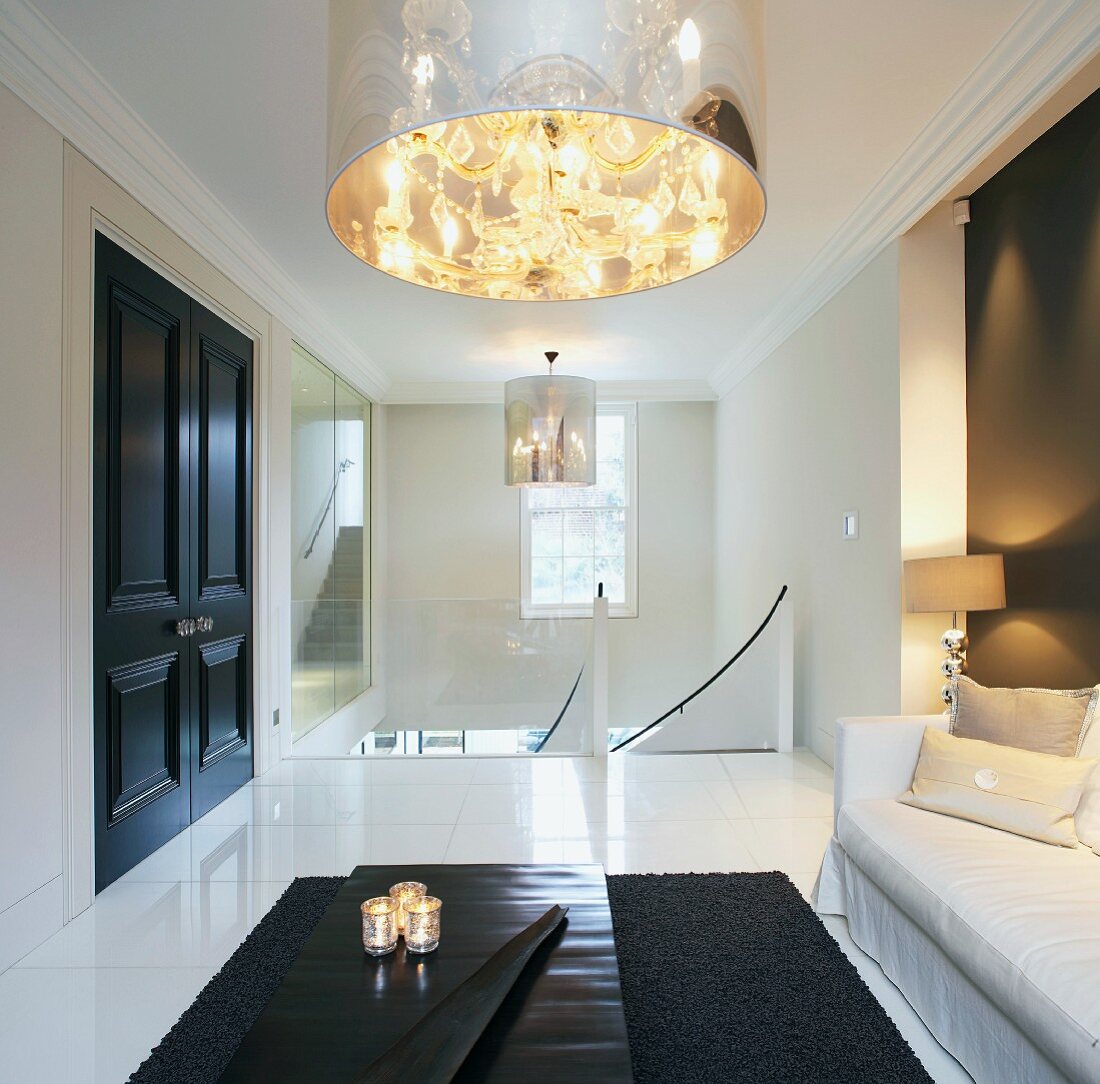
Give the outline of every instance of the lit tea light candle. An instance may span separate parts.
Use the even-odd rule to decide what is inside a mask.
[[[404,932],[406,951],[414,953],[428,953],[434,951],[438,946],[440,938],[440,915],[442,903],[440,899],[428,896],[421,896],[408,900],[405,906],[405,928]]]
[[[409,881],[397,883],[389,888],[389,895],[400,902],[401,907],[398,914],[398,930],[403,933],[405,929],[405,915],[407,902],[426,895],[426,886],[422,883]]]
[[[398,940],[398,915],[400,911],[399,900],[388,896],[369,899],[361,904],[362,926],[362,939],[365,952],[376,957],[393,952]]]

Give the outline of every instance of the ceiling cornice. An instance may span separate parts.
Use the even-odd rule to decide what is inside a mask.
[[[389,377],[354,342],[334,331],[324,312],[178,157],[28,0],[0,0],[0,79],[76,147],[179,236],[290,329],[295,338],[372,397],[382,398],[390,383]]]
[[[1100,47],[1100,5],[1094,0],[1039,0],[1027,9],[949,99],[769,311],[747,334],[735,353],[711,374],[710,382],[718,396],[727,394],[897,237],[910,228],[987,156],[1031,111],[1090,60]]]
[[[473,404],[502,404],[504,400],[504,382],[447,381],[443,382],[409,382],[392,384],[383,400],[384,405]],[[651,380],[647,381],[597,381],[597,399],[608,402],[657,401],[713,401],[718,397],[706,380],[667,381]]]

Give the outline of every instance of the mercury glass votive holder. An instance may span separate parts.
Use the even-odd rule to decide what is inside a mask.
[[[418,953],[428,953],[434,951],[438,946],[440,938],[440,915],[442,903],[440,899],[428,896],[421,896],[409,900],[405,905],[405,924],[404,937],[407,952]]]
[[[426,894],[426,887],[423,883],[408,881],[398,883],[390,887],[389,895],[399,901],[401,907],[398,913],[398,930],[403,933],[405,928],[405,904],[412,899],[422,897]]]
[[[376,957],[395,951],[398,939],[398,916],[400,912],[400,904],[397,899],[388,896],[369,899],[361,904],[362,926],[362,939],[365,952]]]

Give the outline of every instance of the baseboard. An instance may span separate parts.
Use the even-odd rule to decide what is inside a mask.
[[[5,970],[59,930],[63,924],[63,895],[62,878],[60,875],[0,913],[0,973]]]
[[[834,766],[834,735],[823,728],[817,727],[808,745],[811,752],[830,766]]]

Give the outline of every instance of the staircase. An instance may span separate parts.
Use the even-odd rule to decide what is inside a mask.
[[[363,604],[364,568],[363,526],[346,526],[339,529],[326,578],[321,588],[309,622],[302,633],[301,658],[307,662],[360,662],[363,658],[364,639],[363,632],[364,610]]]

